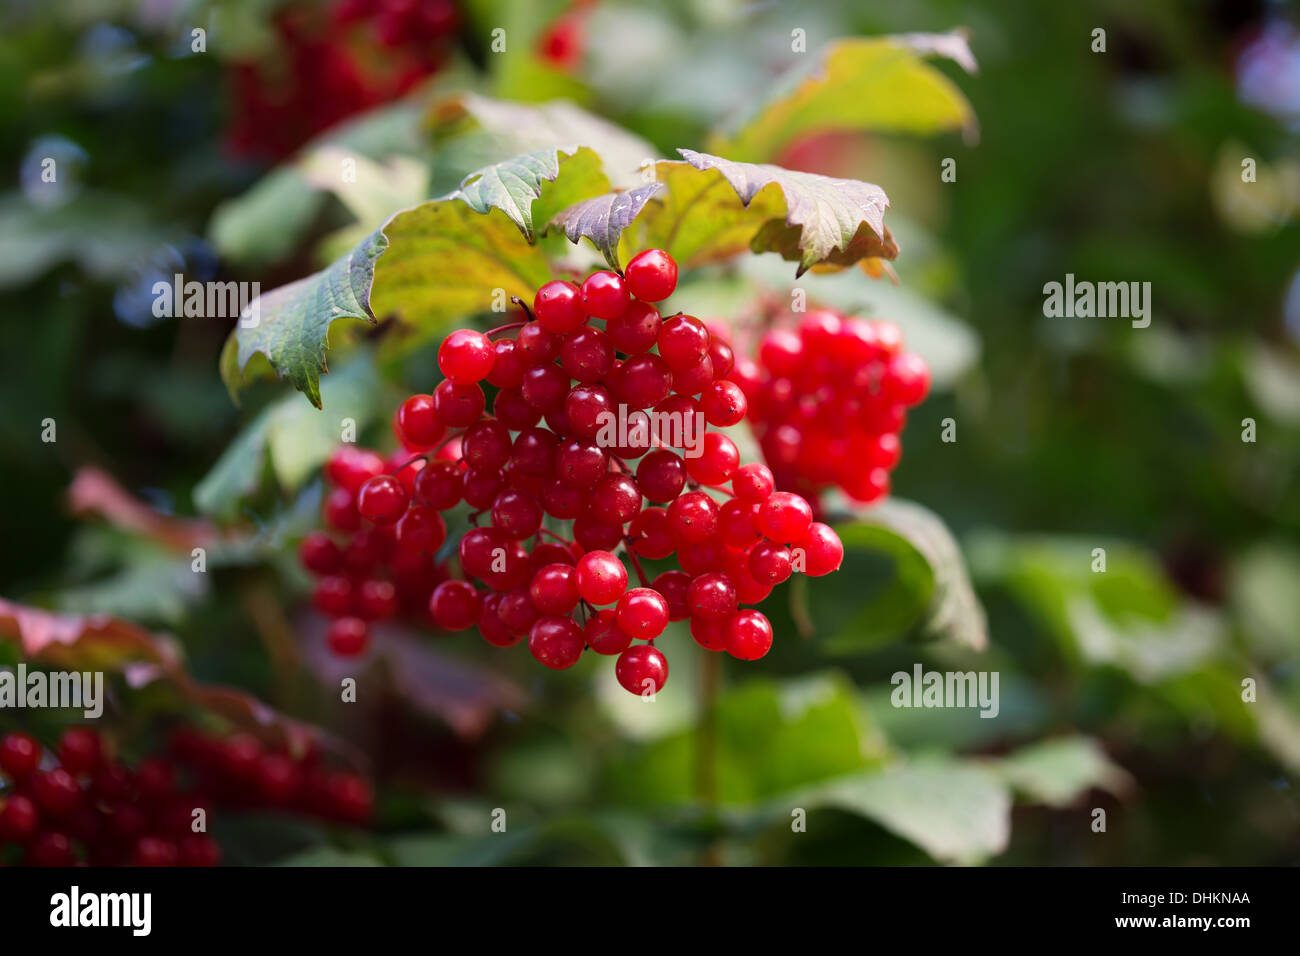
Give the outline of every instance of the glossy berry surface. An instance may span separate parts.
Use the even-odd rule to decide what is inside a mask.
[[[762,370],[734,353],[721,326],[684,313],[662,316],[656,305],[677,289],[677,266],[663,250],[646,250],[629,260],[623,274],[604,269],[543,283],[519,317],[486,334],[461,328],[447,336],[437,354],[445,379],[429,393],[410,396],[393,416],[397,450],[385,455],[347,445],[326,466],[325,526],[299,544],[300,563],[317,578],[311,600],[329,619],[327,645],[340,658],[364,654],[376,621],[395,621],[451,632],[473,629],[496,649],[526,643],[532,658],[552,671],[572,668],[587,650],[614,661],[614,677],[628,692],[648,696],[665,688],[669,662],[654,642],[674,622],[683,622],[700,646],[747,660],[763,656],[772,642],[770,623],[755,608],[795,574],[828,574],[842,562],[843,548],[831,527],[815,522],[812,504],[782,485],[776,464],[743,461],[735,439],[717,430],[738,425],[754,411],[759,392],[763,414],[800,404],[792,381],[765,388]],[[838,324],[828,319],[806,331],[772,333],[760,354],[784,375],[799,376],[810,357],[838,352]],[[892,364],[891,396],[915,399],[922,377],[914,362]],[[898,447],[880,439],[871,460],[893,466]]]

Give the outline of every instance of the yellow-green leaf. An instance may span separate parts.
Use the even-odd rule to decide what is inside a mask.
[[[710,139],[711,151],[750,162],[770,160],[802,135],[849,130],[927,135],[962,128],[972,139],[977,129],[973,108],[956,84],[924,59],[935,54],[952,59],[972,73],[976,64],[962,33],[840,39],[828,45],[805,67],[784,78],[758,107]]]

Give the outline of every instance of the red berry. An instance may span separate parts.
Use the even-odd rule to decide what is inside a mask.
[[[335,486],[355,493],[369,479],[384,472],[384,461],[377,453],[348,444],[344,444],[335,451],[325,466],[326,477]]]
[[[584,630],[584,638],[591,649],[601,655],[616,655],[622,653],[631,643],[632,637],[620,629],[617,625],[615,609],[605,608],[588,618]]]
[[[703,492],[688,492],[673,500],[667,510],[669,532],[678,542],[700,542],[716,534],[719,508],[713,499]]]
[[[40,763],[42,748],[38,741],[31,735],[20,731],[14,731],[0,739],[0,769],[12,780],[21,780],[36,770]]]
[[[670,502],[680,494],[687,478],[687,466],[679,456],[666,449],[658,449],[647,454],[637,466],[636,481],[641,492],[647,499],[657,502]]]
[[[756,515],[757,507],[733,497],[720,507],[718,517],[718,533],[724,544],[729,548],[742,549],[750,547],[760,538]]]
[[[709,334],[703,323],[693,316],[678,315],[665,320],[659,330],[657,337],[658,351],[663,360],[674,373],[697,366],[708,356]]]
[[[178,844],[180,866],[191,867],[214,867],[220,865],[221,855],[220,847],[214,839],[204,834],[188,833],[181,837]]]
[[[166,867],[175,866],[179,860],[179,852],[176,844],[168,840],[151,836],[141,837],[134,848],[132,861],[135,866],[153,866]]]
[[[41,867],[60,867],[73,865],[76,859],[71,842],[65,834],[56,832],[43,832],[37,834],[26,850],[24,859],[29,865]]]
[[[541,528],[544,515],[542,507],[534,495],[517,489],[507,488],[495,498],[492,508],[492,524],[513,539],[521,539],[533,536]]]
[[[577,569],[572,565],[556,563],[542,568],[534,574],[529,591],[534,606],[544,615],[563,615],[569,613],[578,603],[580,596],[577,579]]]
[[[545,284],[538,289],[533,302],[533,313],[538,323],[546,330],[556,334],[565,334],[576,330],[586,323],[588,313],[584,309],[582,292],[571,282],[555,280]]]
[[[727,427],[737,424],[744,419],[748,406],[748,402],[741,388],[733,382],[725,380],[718,380],[707,385],[701,393],[700,406],[707,422],[718,427]]]
[[[548,328],[538,321],[533,321],[525,324],[520,330],[517,337],[517,344],[522,357],[530,367],[553,361],[559,354],[564,340],[564,336]]]
[[[763,657],[771,647],[773,636],[770,621],[758,610],[746,609],[738,612],[728,619],[725,624],[726,651],[737,659],[751,661]]]
[[[714,486],[721,485],[730,479],[739,464],[739,452],[734,442],[725,435],[718,432],[706,432],[703,438],[701,454],[697,457],[686,459],[686,468],[689,476],[702,484]]]
[[[881,389],[884,394],[897,403],[908,406],[916,405],[923,401],[929,392],[930,384],[930,373],[927,365],[919,356],[909,353],[899,353],[890,359],[881,380]]]
[[[790,543],[800,538],[807,532],[812,520],[812,511],[807,501],[800,496],[789,492],[775,492],[760,506],[758,515],[759,527],[766,536],[781,543]]]
[[[489,383],[499,388],[518,388],[522,383],[524,374],[531,364],[515,339],[504,338],[494,342],[495,360],[491,373],[486,377]]]
[[[31,791],[35,801],[42,812],[57,817],[66,817],[81,804],[82,794],[81,788],[72,774],[62,767],[56,767],[49,770],[36,772],[31,779]]]
[[[376,524],[392,524],[402,517],[409,503],[409,494],[400,481],[390,475],[381,475],[370,479],[362,487],[358,496],[358,509],[363,518]]]
[[[431,461],[418,474],[415,481],[414,498],[419,502],[437,511],[445,511],[455,506],[461,500],[462,486],[462,472],[460,466],[455,463],[446,461]]]
[[[661,651],[650,645],[636,645],[623,651],[616,664],[616,677],[621,686],[633,694],[648,696],[655,694],[663,688],[668,674],[668,666],[666,658]]]
[[[399,609],[399,602],[395,585],[391,581],[372,579],[362,582],[356,593],[356,615],[364,620],[386,620],[395,617]]]
[[[754,579],[761,584],[770,585],[780,584],[790,577],[792,570],[791,552],[781,545],[768,541],[761,541],[750,550],[748,568]]]
[[[606,332],[612,347],[628,355],[643,354],[655,346],[661,322],[660,314],[655,308],[641,301],[633,301],[627,310],[617,318],[607,321]]]
[[[585,327],[566,338],[560,352],[562,366],[569,376],[581,383],[589,384],[604,380],[612,370],[614,358],[614,348],[605,332],[591,327]]]
[[[673,388],[674,375],[661,357],[651,354],[644,354],[631,357],[611,375],[613,388],[620,401],[635,409],[649,408],[663,401]]]
[[[627,287],[629,292],[637,298],[647,302],[657,302],[668,298],[674,291],[677,283],[678,273],[677,264],[667,252],[657,249],[648,249],[639,253],[630,260],[624,272]]]
[[[327,636],[328,647],[336,654],[345,657],[352,657],[363,653],[368,643],[369,634],[366,622],[360,618],[347,616],[337,618],[331,622]]]
[[[323,514],[325,522],[334,529],[345,532],[356,531],[361,526],[361,518],[356,506],[356,493],[341,487],[332,490],[326,498],[323,507]]]
[[[410,397],[400,407],[398,413],[398,424],[405,440],[412,448],[425,449],[435,446],[445,433],[447,427],[437,418],[434,400],[432,395],[417,394]]]
[[[627,571],[620,560],[609,551],[590,551],[578,559],[576,567],[576,582],[578,593],[592,605],[606,605],[615,603],[626,589],[628,581]]]
[[[691,618],[689,628],[692,636],[696,643],[708,650],[718,652],[726,649],[727,639],[727,621],[723,620],[700,618]]]
[[[449,379],[439,384],[435,389],[433,395],[437,416],[444,425],[451,427],[461,427],[471,425],[480,418],[485,408],[485,398],[481,387],[477,383],[462,384]]]
[[[686,619],[689,615],[689,608],[687,602],[687,594],[692,579],[690,574],[680,570],[669,570],[661,573],[652,580],[651,587],[663,596],[668,605],[670,621],[678,621]]]
[[[521,639],[520,635],[515,634],[500,615],[500,608],[505,596],[499,593],[491,593],[483,599],[477,624],[480,635],[491,645],[499,647],[513,646]]]
[[[662,633],[668,622],[668,605],[663,596],[650,588],[638,587],[626,591],[618,601],[615,611],[617,623],[620,628],[635,639],[652,640]]]
[[[18,793],[11,793],[4,797],[0,797],[0,845],[6,842],[25,843],[36,830],[39,822],[39,815],[35,805],[28,797]]]
[[[60,762],[66,770],[75,775],[94,773],[102,760],[102,747],[100,738],[97,732],[87,727],[74,727],[65,731],[58,744],[57,752]]]
[[[737,597],[734,585],[728,576],[720,572],[707,572],[694,578],[687,591],[687,604],[691,616],[712,619],[723,619],[734,613],[737,607]]]
[[[454,631],[463,630],[474,625],[478,617],[480,609],[480,594],[474,587],[465,581],[444,581],[435,588],[430,598],[430,613],[438,625],[444,629]]]
[[[768,467],[760,463],[749,463],[739,467],[732,477],[733,492],[738,499],[753,504],[761,504],[772,494],[775,484],[772,473]]]
[[[824,523],[814,522],[803,536],[793,544],[793,553],[802,555],[804,564],[803,571],[810,576],[822,576],[837,570],[842,564],[844,553],[843,544],[834,530]]]
[[[329,574],[338,570],[342,560],[342,551],[334,541],[324,532],[317,531],[310,533],[303,538],[299,547],[299,559],[304,568],[316,574]]]
[[[468,385],[481,381],[491,373],[497,354],[492,342],[484,334],[468,329],[460,329],[453,332],[444,339],[438,351],[438,363],[443,375],[453,383]],[[440,414],[438,417],[448,424],[454,424]]]
[[[597,521],[607,525],[622,525],[632,520],[640,512],[642,497],[635,480],[626,475],[612,472],[603,476],[592,487],[588,505],[590,516]]]
[[[566,669],[577,663],[586,645],[583,630],[568,618],[556,616],[542,616],[534,623],[529,631],[528,646],[534,658],[547,667],[556,670]]]
[[[665,509],[657,508],[646,508],[629,525],[627,534],[630,546],[639,556],[653,560],[657,560],[669,557],[676,549],[674,540],[669,531],[667,513]]]
[[[318,610],[329,616],[341,616],[349,613],[352,605],[352,585],[350,580],[342,576],[333,575],[323,577],[318,581],[313,593],[313,603]]]
[[[624,280],[617,273],[605,270],[596,272],[586,278],[581,288],[581,294],[586,314],[597,319],[608,320],[616,318],[622,314],[631,303],[631,299],[624,285]]]

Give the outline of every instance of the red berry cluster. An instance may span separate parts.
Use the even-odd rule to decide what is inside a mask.
[[[23,864],[42,866],[69,866],[81,861],[96,865],[215,866],[221,861],[220,847],[208,834],[192,832],[193,810],[215,804],[242,808],[275,807],[348,823],[363,823],[371,813],[372,797],[367,781],[350,774],[324,772],[313,757],[296,760],[282,753],[266,750],[252,737],[210,738],[188,728],[174,735],[171,757],[149,757],[131,769],[107,756],[98,732],[81,726],[65,731],[47,760],[40,742],[29,734],[13,731],[0,740],[0,862],[12,846]],[[183,786],[178,771],[184,769],[195,786]]]
[[[795,330],[780,328],[767,332],[760,343],[756,360],[738,359],[731,378],[741,385],[750,403],[749,417],[779,487],[801,492],[813,499],[825,488],[836,485],[857,501],[870,502],[889,494],[890,473],[901,457],[900,435],[906,420],[906,409],[923,401],[931,386],[928,367],[918,355],[904,351],[901,332],[892,322],[847,317],[829,310],[806,312]]]
[[[447,444],[426,467],[426,458],[412,453],[430,448],[442,437],[443,431],[423,432],[411,420],[410,401],[400,409],[394,431],[421,439],[422,444],[403,447],[387,459],[371,450],[354,445],[341,445],[324,467],[328,489],[323,504],[323,519],[328,529],[310,533],[299,543],[299,561],[305,569],[318,576],[313,595],[314,607],[332,619],[326,639],[332,652],[346,658],[364,653],[369,643],[369,622],[404,616],[428,623],[429,599],[435,587],[449,575],[434,559],[446,538],[447,528],[439,510],[430,506],[411,505],[421,474],[426,491],[439,474],[459,476],[458,464],[445,456],[456,454],[455,445]],[[395,506],[400,501],[399,521],[382,520]],[[409,428],[403,433],[399,422],[405,420]]]
[[[291,4],[275,16],[276,56],[272,61],[236,61],[229,70],[235,108],[227,141],[238,154],[278,159],[288,156],[317,133],[354,114],[401,96],[437,69],[460,19],[453,0],[338,0],[323,19],[303,5]]]
[[[731,348],[691,315],[662,316],[654,304],[673,294],[678,266],[665,251],[651,249],[634,256],[623,274],[597,270],[581,283],[553,280],[537,290],[528,319],[485,334],[461,328],[443,340],[437,358],[445,379],[430,395],[412,395],[398,411],[398,426],[409,447],[443,446],[414,476],[371,474],[378,456],[347,477],[331,476],[347,496],[358,483],[355,507],[371,534],[393,527],[399,552],[408,526],[436,529],[428,546],[440,545],[445,525],[434,516],[465,501],[474,512],[457,551],[464,580],[445,580],[432,590],[428,611],[438,626],[453,631],[475,626],[490,644],[509,647],[526,639],[534,658],[553,670],[571,667],[586,648],[617,657],[618,682],[634,694],[663,687],[668,662],[652,642],[672,620],[686,620],[698,644],[748,661],[764,656],[772,642],[772,626],[761,612],[739,606],[757,604],[796,570],[819,576],[839,568],[844,549],[832,529],[815,521],[807,500],[775,489],[771,471],[759,463],[741,465],[734,441],[706,428],[739,424],[748,406],[741,388],[726,378],[734,366]],[[346,560],[314,539],[302,560],[315,568]],[[640,561],[675,557],[678,565],[648,580]],[[626,555],[641,584],[631,588],[622,555]],[[489,415],[484,381],[495,390]]]
[[[593,4],[587,0],[576,0],[569,9],[554,20],[540,33],[536,42],[536,50],[541,59],[556,68],[568,72],[574,72],[580,64],[586,44],[586,19]]]

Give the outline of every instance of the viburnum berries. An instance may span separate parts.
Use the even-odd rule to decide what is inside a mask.
[[[929,368],[919,356],[902,351],[902,334],[892,322],[863,320],[823,309],[805,313],[795,330],[779,328],[768,331],[759,344],[756,361],[739,359],[728,377],[743,390],[749,405],[749,418],[779,487],[813,499],[827,487],[838,486],[853,499],[868,503],[889,494],[890,474],[902,455],[899,436],[906,420],[906,409],[925,400],[930,386]]]
[[[767,465],[742,462],[736,442],[718,430],[741,422],[749,405],[744,380],[736,380],[733,350],[696,317],[678,313],[664,318],[654,305],[675,292],[678,266],[666,252],[650,248],[632,258],[623,274],[598,270],[579,282],[556,278],[538,288],[525,319],[485,333],[460,328],[446,337],[437,354],[445,379],[431,394],[407,398],[394,422],[403,451],[387,460],[347,445],[324,468],[332,486],[323,509],[330,532],[313,532],[300,545],[301,564],[318,577],[313,603],[332,618],[328,643],[338,655],[362,654],[367,644],[366,622],[413,611],[422,599],[426,619],[447,632],[476,628],[489,644],[504,647],[524,642],[540,664],[559,671],[574,666],[586,649],[616,658],[615,675],[621,686],[638,695],[663,688],[669,663],[653,643],[672,621],[689,621],[690,632],[703,647],[750,661],[764,655],[772,643],[771,623],[755,606],[794,573],[825,574],[838,568],[844,551],[833,529],[813,521],[813,507],[797,494],[781,490]],[[433,563],[447,533],[441,514],[464,501],[471,526],[456,547],[462,579],[452,579]],[[677,563],[649,578],[641,562],[673,559]],[[796,336],[777,351],[795,352]]]
[[[350,824],[363,824],[371,815],[373,798],[369,782],[351,773],[325,770],[313,751],[297,757],[265,746],[251,735],[209,736],[185,726],[172,733],[168,755],[145,758],[132,770],[111,756],[97,731],[84,726],[66,729],[41,769],[42,746],[32,736],[17,731],[0,737],[0,866],[9,861],[38,866],[111,865],[216,866],[221,861],[221,849],[211,835],[192,831],[193,810],[217,805],[240,809],[272,808]]]

